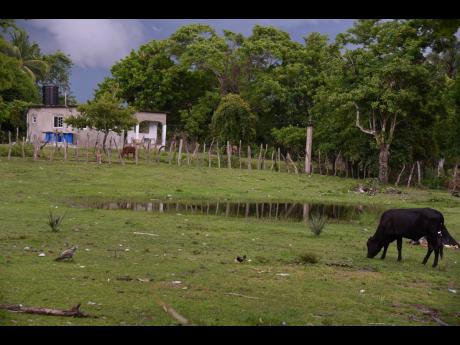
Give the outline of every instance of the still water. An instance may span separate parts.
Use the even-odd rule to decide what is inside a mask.
[[[108,210],[127,210],[157,213],[165,213],[183,215],[202,215],[226,217],[251,218],[259,219],[300,222],[307,221],[313,216],[321,216],[326,217],[330,220],[343,221],[357,221],[366,215],[373,217],[378,218],[384,210],[380,207],[365,205],[346,205],[311,203],[296,203],[262,202],[256,203],[252,202],[208,201],[183,201],[179,202],[169,201],[139,202],[126,201],[110,202],[96,202],[98,201],[82,205],[86,208],[92,208]]]

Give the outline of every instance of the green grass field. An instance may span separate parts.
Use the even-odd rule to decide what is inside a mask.
[[[179,323],[161,307],[165,303],[196,325],[438,325],[436,318],[450,325],[460,325],[460,250],[446,249],[439,267],[432,269],[433,255],[425,267],[421,263],[427,249],[403,242],[403,263],[396,262],[396,245],[392,242],[385,260],[366,258],[366,241],[374,232],[378,221],[376,217],[365,217],[361,222],[328,223],[320,237],[314,236],[305,224],[288,222],[195,215],[162,214],[121,210],[101,210],[70,207],[80,201],[115,200],[148,201],[152,199],[176,200],[285,201],[380,205],[384,207],[433,207],[443,212],[449,232],[460,241],[460,200],[443,191],[402,188],[407,194],[360,195],[348,191],[359,181],[335,177],[299,175],[267,171],[170,166],[166,164],[105,164],[24,160],[15,157],[9,161],[2,157],[0,163],[0,303],[66,309],[80,303],[82,311],[98,316],[94,318],[72,318],[16,313],[0,310],[0,325],[173,325]],[[57,214],[67,213],[60,232],[51,232],[47,220],[50,207]],[[78,244],[74,262],[57,262],[53,260],[63,248]],[[316,254],[318,263],[299,263],[298,257],[304,254]],[[235,263],[235,257],[244,254],[252,261]],[[133,280],[117,280],[128,275]],[[150,233],[157,236],[137,234],[133,232]]]

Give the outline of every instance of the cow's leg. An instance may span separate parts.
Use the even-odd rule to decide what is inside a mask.
[[[381,258],[382,260],[385,259],[386,254],[389,244],[388,242],[384,244],[383,252]]]
[[[439,247],[438,247],[434,249],[435,255],[434,263],[433,263],[432,267],[436,267],[438,264],[439,251],[440,251]]]
[[[426,263],[430,256],[433,251],[433,249],[429,243],[428,246],[428,250],[426,255],[422,262],[422,264],[426,264]]]
[[[397,244],[398,256],[397,261],[401,261],[402,259],[402,237],[398,237],[400,238],[397,238]]]

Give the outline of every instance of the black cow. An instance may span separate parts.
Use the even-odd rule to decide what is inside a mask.
[[[444,224],[444,217],[439,211],[429,208],[419,208],[415,209],[392,209],[387,211],[382,214],[378,227],[374,235],[368,239],[367,245],[368,249],[367,257],[372,258],[376,256],[382,248],[384,248],[381,259],[385,258],[389,244],[397,239],[398,261],[401,261],[402,238],[408,238],[416,241],[425,235],[428,245],[428,251],[422,262],[424,265],[434,250],[435,256],[433,267],[437,266],[438,262],[438,255],[443,256],[443,244],[459,245],[448,232]]]

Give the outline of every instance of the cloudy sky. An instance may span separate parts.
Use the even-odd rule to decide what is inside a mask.
[[[18,25],[24,28],[29,34],[32,41],[36,41],[42,49],[43,53],[52,53],[59,49],[71,56],[74,66],[72,70],[71,83],[72,92],[80,103],[92,98],[94,90],[104,77],[110,75],[110,67],[117,61],[127,55],[130,51],[151,40],[166,39],[182,25],[193,23],[200,23],[212,25],[220,34],[225,29],[250,35],[253,24],[272,25],[288,32],[294,40],[300,41],[311,32],[320,32],[334,39],[336,35],[352,26],[354,20],[348,19],[216,19],[163,19],[141,20],[129,19],[125,20],[119,19],[40,19],[36,20],[19,20]]]

